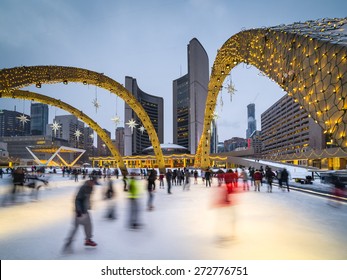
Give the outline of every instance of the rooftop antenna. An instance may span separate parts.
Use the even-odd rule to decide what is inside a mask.
[[[259,95],[259,91],[253,100],[254,101],[250,103],[255,103],[256,100]]]

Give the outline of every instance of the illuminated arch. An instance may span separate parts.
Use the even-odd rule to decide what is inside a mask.
[[[164,170],[165,166],[163,155],[160,147],[160,143],[155,130],[146,112],[136,98],[119,83],[101,73],[99,73],[84,69],[72,67],[56,66],[32,66],[28,67],[24,66],[22,67],[18,67],[0,70],[0,93],[5,91],[10,92],[15,89],[17,89],[32,85],[42,86],[41,84],[67,83],[72,82],[95,85],[107,90],[123,99],[137,115],[140,119],[143,125],[147,131],[157,159],[159,168]]]
[[[204,168],[209,166],[209,147],[208,143],[209,137],[208,131],[212,120],[216,105],[218,94],[226,77],[235,66],[241,63],[253,65],[278,84],[285,91],[310,115],[337,144],[343,148],[347,147],[347,140],[346,136],[347,130],[347,43],[345,39],[341,41],[337,35],[343,26],[347,24],[347,18],[343,19],[326,20],[322,23],[310,21],[302,23],[300,27],[295,27],[299,24],[288,26],[282,26],[270,28],[246,30],[229,38],[219,50],[214,62],[208,87],[208,94],[206,103],[204,125],[195,160],[195,165]]]
[[[121,156],[116,148],[113,144],[112,141],[108,135],[98,124],[85,114],[81,111],[70,105],[60,100],[36,93],[28,91],[16,90],[12,90],[14,91],[8,92],[4,91],[0,93],[0,98],[5,98],[22,99],[34,101],[58,107],[74,115],[91,127],[99,136],[104,142],[109,149],[112,155],[115,159],[117,163],[119,168],[121,169],[123,174],[127,174],[127,170],[125,166],[124,162]]]

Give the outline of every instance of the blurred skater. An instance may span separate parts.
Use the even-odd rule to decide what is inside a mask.
[[[337,199],[330,199],[328,203],[328,205],[335,207],[340,207],[341,204],[339,200],[338,199],[344,197],[344,196],[346,192],[346,187],[345,183],[341,181],[341,180],[337,175],[333,174],[329,179],[334,189],[333,190],[333,194]]]
[[[105,218],[109,219],[111,220],[116,219],[116,211],[115,207],[116,207],[114,199],[115,195],[116,195],[113,186],[113,182],[110,176],[108,179],[107,188],[105,194],[105,198],[107,201],[107,208]]]
[[[189,171],[187,168],[184,172],[184,179],[183,190],[190,190],[190,176]]]
[[[255,170],[257,171],[255,171],[253,176],[254,180],[254,184],[255,188],[254,191],[259,191],[260,193],[260,188],[263,176],[261,171],[257,169]]]
[[[164,188],[164,174],[162,173],[160,173],[159,178],[159,188]]]
[[[137,181],[138,181],[135,177],[136,174],[132,173],[131,174],[129,179],[128,196],[130,204],[130,210],[129,227],[132,229],[137,229],[141,227],[141,225],[139,222],[139,204],[138,200],[140,195],[140,189]]]
[[[212,206],[216,211],[215,225],[215,229],[217,237],[217,242],[221,243],[222,242],[229,241],[235,239],[236,235],[236,221],[237,217],[236,213],[237,195],[238,190],[231,182],[227,184],[222,184],[220,188],[214,188],[214,194],[213,198],[214,200]],[[229,169],[225,175],[231,177],[232,174]]]
[[[284,184],[286,185],[288,193],[290,191],[289,186],[288,180],[289,178],[289,174],[286,168],[284,168],[281,172],[281,178],[282,188]]]
[[[123,189],[124,191],[128,191],[127,184],[127,179],[126,175],[124,175],[122,180],[123,182]]]
[[[210,169],[206,169],[205,171],[205,175],[206,187],[211,187],[211,173]]]
[[[273,179],[275,176],[275,175],[270,167],[269,166],[266,170],[265,177],[267,181],[267,192],[272,192],[272,187]]]
[[[171,169],[168,169],[166,173],[167,189],[168,194],[171,194],[172,177],[172,173]]]
[[[245,169],[243,167],[241,174],[241,175],[243,182],[243,190],[247,190],[249,191],[248,175]]]
[[[23,168],[19,167],[14,170],[12,175],[13,179],[13,186],[11,194],[11,198],[12,202],[15,202],[16,198],[16,195],[18,191],[18,187],[21,186],[23,186],[25,181],[25,174]]]
[[[156,172],[155,170],[151,170],[148,177],[147,182],[148,180],[147,185],[148,195],[147,210],[149,210],[150,211],[154,209],[153,202],[154,198],[155,184],[156,176],[157,178]]]
[[[81,225],[84,227],[85,235],[85,241],[84,246],[90,246],[94,247],[98,245],[92,240],[92,225],[90,215],[88,211],[90,208],[90,197],[93,191],[94,185],[99,185],[96,177],[92,177],[92,178],[84,182],[84,184],[80,188],[76,196],[75,201],[75,214],[73,226],[66,240],[66,242],[63,248],[63,252],[67,253],[71,251],[71,246],[78,229],[79,225]]]

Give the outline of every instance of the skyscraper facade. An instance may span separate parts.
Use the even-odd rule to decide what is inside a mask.
[[[109,149],[99,135],[97,137],[97,145],[98,155],[101,156],[110,156],[111,154],[110,150]],[[105,129],[103,129],[106,134],[107,134],[110,139],[111,137],[111,132]]]
[[[217,153],[218,149],[218,137],[216,121],[212,119],[210,133],[211,137],[210,138],[210,153]]]
[[[205,50],[197,39],[193,38],[189,43],[187,47],[188,65],[188,73],[173,81],[173,143],[186,147],[193,155],[196,151],[197,147],[202,134],[206,101],[208,89],[209,75],[209,65],[208,56]]]
[[[59,130],[53,132],[52,130],[48,130],[46,134],[51,135],[57,138],[63,139],[67,140],[71,147],[83,149],[84,147],[84,123],[77,118],[76,116],[72,115],[63,115],[59,116],[56,116],[53,121],[60,124],[60,126]],[[77,131],[79,131],[79,135],[77,135]]]
[[[118,150],[121,156],[124,156],[124,127],[117,127],[115,133],[116,137],[115,138],[115,146]]]
[[[248,124],[246,132],[246,138],[250,138],[250,136],[256,131],[256,127],[255,110],[255,105],[256,104],[252,103],[248,105],[247,106],[247,122]]]
[[[135,98],[139,101],[148,115],[151,121],[158,136],[160,143],[164,143],[164,102],[163,98],[146,93],[139,88],[136,79],[127,76],[125,79],[125,87],[128,91],[132,93]],[[143,149],[144,149],[152,145],[151,144],[150,139],[146,130],[140,131],[139,129],[142,125],[140,118],[136,114],[130,107],[126,102],[125,105],[125,123],[132,119],[135,120],[138,125],[133,129],[125,125],[124,132],[124,156],[132,155],[141,154]]]
[[[0,137],[26,136],[30,136],[30,116],[23,113],[20,113],[16,111],[4,110],[0,110]],[[22,122],[20,118],[22,118]]]
[[[37,103],[32,103],[30,112],[31,120],[30,125],[31,135],[46,135],[46,128],[48,123],[49,109],[47,104]]]
[[[90,127],[84,127],[84,145],[83,149],[86,150],[82,157],[85,160],[83,161],[87,161],[89,156],[96,156],[96,150],[94,146],[94,130]]]

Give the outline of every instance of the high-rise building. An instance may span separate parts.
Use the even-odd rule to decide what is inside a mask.
[[[48,130],[47,128],[47,134],[52,136],[56,138],[63,139],[67,140],[71,147],[82,149],[84,148],[84,123],[77,118],[76,116],[72,115],[63,115],[59,116],[56,116],[53,120],[53,124],[54,122],[59,123],[60,127],[57,131],[52,131],[52,129]]]
[[[88,157],[91,157],[96,156],[96,150],[94,146],[94,130],[90,127],[84,127],[84,145],[83,149],[86,150],[82,157],[84,161],[88,161]]]
[[[248,124],[246,132],[246,138],[250,138],[250,137],[256,129],[255,109],[255,105],[254,103],[250,103],[252,104],[247,105],[247,122]]]
[[[49,109],[47,104],[37,103],[32,103],[30,113],[31,119],[30,123],[31,135],[46,135],[46,128],[48,123]]]
[[[204,119],[206,101],[208,89],[209,75],[209,65],[208,56],[205,50],[197,39],[193,38],[189,43],[187,47],[188,65],[188,73],[181,77],[173,81],[173,143],[186,147],[193,155],[196,151],[197,147],[202,134]]]
[[[261,116],[262,153],[263,156],[278,156],[303,152],[312,149],[321,150],[325,145],[325,137],[321,128],[313,119],[309,117],[307,112],[300,108],[299,104],[294,102],[293,98],[287,95],[285,95],[273,105],[264,112]]]
[[[214,120],[213,119],[211,123],[210,134],[211,134],[210,141],[210,153],[217,153],[218,151],[218,137],[216,121]]]
[[[110,150],[109,149],[99,135],[97,137],[97,145],[98,155],[101,156],[110,156],[111,154]],[[107,134],[110,139],[111,137],[111,132],[105,129],[102,130]]]
[[[0,137],[26,136],[30,136],[30,116],[23,113],[20,113],[16,111],[4,110],[0,110]]]
[[[138,87],[136,79],[127,76],[125,79],[125,87],[128,91],[132,93],[135,98],[139,101],[148,115],[151,121],[158,136],[160,143],[164,143],[164,102],[163,98],[148,94],[143,91]],[[125,105],[125,123],[132,119],[134,119],[138,125],[136,128],[132,129],[125,125],[124,132],[124,153],[126,156],[130,155],[141,154],[143,149],[151,146],[151,142],[146,130],[140,131],[139,129],[142,125],[141,121],[136,114],[130,107],[126,102]]]
[[[116,147],[118,151],[121,156],[124,156],[124,127],[117,127],[115,133],[116,137],[115,138],[115,147]]]
[[[84,135],[84,147],[83,149],[87,150],[92,149],[90,148],[94,146],[94,130],[90,127],[84,127],[83,133]]]

